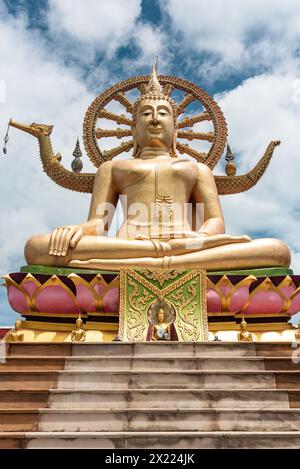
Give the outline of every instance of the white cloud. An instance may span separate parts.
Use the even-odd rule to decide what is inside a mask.
[[[171,59],[172,59],[168,45],[168,38],[163,30],[148,23],[138,22],[132,34],[132,43],[136,46],[138,53],[134,58],[124,58],[122,62],[124,70],[130,71],[130,76],[135,76],[141,70],[147,69],[146,73],[150,73],[151,67],[158,56],[158,69],[160,74],[165,73],[170,65]]]
[[[239,195],[221,198],[228,227],[231,233],[264,233],[283,239],[295,253],[300,252],[300,241],[299,234],[300,230],[299,207],[300,197],[298,188],[300,175],[298,149],[298,133],[300,114],[300,104],[293,101],[293,89],[292,84],[296,78],[293,74],[285,75],[267,74],[250,78],[235,89],[223,94],[218,101],[227,119],[229,130],[229,141],[234,152],[240,152],[237,162],[239,175],[249,171],[256,163],[262,155],[270,140],[282,140],[281,146],[276,148],[270,164],[262,180],[250,191]],[[299,254],[295,254],[293,261],[294,270],[300,269]]]
[[[4,137],[8,120],[12,118],[23,123],[39,122],[47,124],[54,124],[53,139],[54,151],[61,151],[65,165],[69,168],[77,136],[81,135],[84,112],[93,98],[76,74],[76,70],[68,69],[56,63],[43,47],[40,38],[37,34],[32,35],[26,28],[26,21],[24,17],[15,18],[3,13],[0,23],[0,33],[1,39],[0,62],[7,65],[2,68],[0,79],[4,80],[6,87],[6,102],[0,105],[0,134]],[[59,188],[43,173],[41,163],[38,156],[38,143],[33,137],[11,128],[10,131],[7,156],[0,159],[1,174],[0,199],[1,210],[0,249],[0,273],[18,269],[16,262],[25,263],[22,259],[23,247],[27,238],[39,231],[46,232],[64,223],[80,222],[86,219],[88,208],[88,197]]]
[[[163,4],[164,10],[168,13],[174,29],[181,33],[183,40],[182,47],[188,50],[204,51],[209,53],[209,57],[203,60],[200,66],[200,71],[207,79],[212,79],[233,71],[248,68],[252,70],[267,67],[277,68],[280,62],[285,61],[287,56],[293,53],[296,49],[299,38],[300,13],[299,2],[295,0],[288,0],[284,2],[280,0],[245,0],[239,3],[234,0],[177,0],[169,0]]]
[[[134,28],[135,23],[141,11],[141,0],[86,0],[83,2],[80,0],[50,0],[49,4],[50,8],[48,15],[48,19],[49,25],[54,34],[63,32],[83,43],[87,43],[101,50],[112,53],[121,45],[128,42],[128,37]]]

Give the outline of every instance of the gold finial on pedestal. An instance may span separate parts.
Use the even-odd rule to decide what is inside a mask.
[[[74,342],[84,342],[86,338],[86,333],[84,329],[83,328],[83,320],[82,322],[80,312],[76,321],[76,325],[75,329],[72,330],[71,335],[71,341]]]
[[[253,342],[253,334],[247,330],[247,323],[245,320],[244,315],[242,315],[242,320],[240,324],[240,331],[238,335],[238,341],[248,341]]]
[[[15,327],[13,330],[9,331],[8,335],[6,337],[5,341],[8,342],[22,342],[24,338],[24,333],[21,331],[22,323],[19,319],[15,323]]]
[[[81,172],[83,168],[83,164],[81,160],[82,154],[80,147],[79,139],[77,137],[76,145],[73,153],[74,159],[71,164],[72,169],[75,173],[79,173]]]
[[[228,143],[227,144],[227,149],[225,159],[227,163],[225,169],[227,176],[235,176],[236,172],[236,168],[234,160],[234,156]]]

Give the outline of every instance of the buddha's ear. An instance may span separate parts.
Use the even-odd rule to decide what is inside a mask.
[[[133,141],[133,155],[132,153],[133,158],[138,158],[140,151],[140,149],[137,142],[136,135],[136,130],[135,125],[133,125],[131,126]]]
[[[177,156],[176,151],[177,135],[177,124],[174,130],[174,134],[171,148],[171,154],[175,157]]]

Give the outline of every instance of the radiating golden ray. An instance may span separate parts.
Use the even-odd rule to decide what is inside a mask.
[[[123,105],[126,109],[126,111],[132,114],[133,110],[133,105],[127,98],[123,92],[120,92],[114,96],[114,100],[118,102]]]
[[[208,112],[204,112],[202,113],[191,117],[187,117],[178,122],[178,128],[190,127],[194,125],[196,123],[203,121],[207,121],[211,120],[211,118]]]
[[[168,96],[169,96],[172,91],[174,88],[172,84],[166,84],[163,89],[164,90],[164,94]]]
[[[198,139],[199,140],[206,140],[210,142],[212,142],[214,139],[214,133],[212,132],[195,132],[191,130],[187,130],[187,131],[180,130],[179,132],[178,130],[178,138],[182,138],[190,140]]]
[[[191,148],[188,144],[184,144],[179,142],[177,142],[176,147],[181,155],[185,153],[197,159],[199,162],[204,161],[207,156],[207,153],[203,152],[199,152]]]
[[[113,130],[98,128],[96,129],[95,130],[95,135],[97,139],[100,139],[104,137],[116,137],[119,139],[123,137],[132,136],[132,131],[129,129],[124,129],[118,128]]]
[[[122,142],[119,146],[114,148],[110,150],[106,150],[102,151],[103,156],[107,159],[111,159],[116,156],[123,152],[128,152],[133,146],[133,141],[131,140],[127,142]]]
[[[122,124],[131,126],[133,122],[132,121],[132,120],[128,118],[123,114],[115,114],[106,110],[107,109],[102,109],[98,114],[98,118],[104,118],[115,121],[118,125]]]
[[[195,98],[193,95],[189,94],[187,94],[178,105],[177,108],[177,115],[179,115],[183,113],[185,109],[189,104],[195,100]]]

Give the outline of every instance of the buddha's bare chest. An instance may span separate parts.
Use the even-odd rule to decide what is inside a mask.
[[[170,163],[165,161],[157,163],[146,161],[129,161],[122,165],[116,165],[113,169],[113,179],[116,186],[120,192],[126,192],[126,188],[132,187],[141,188],[159,188],[164,189],[164,192],[169,190],[174,191],[178,186],[192,188],[197,178],[196,169],[193,163],[184,161],[182,162]]]

